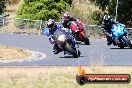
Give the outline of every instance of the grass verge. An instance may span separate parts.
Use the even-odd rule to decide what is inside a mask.
[[[62,67],[56,67],[50,66],[52,67],[48,67],[26,68],[15,68],[17,67],[9,68],[0,68],[0,84],[0,88],[132,88],[132,83],[126,84],[86,84],[83,86],[78,85],[76,81],[75,77],[77,73],[77,67],[66,66]],[[132,76],[132,68],[131,66],[127,67],[119,66],[111,66],[106,67],[100,66],[86,66],[88,67],[83,67],[86,71],[88,73],[100,73],[104,74],[117,73],[115,74],[120,73],[118,74],[124,73],[131,74]]]

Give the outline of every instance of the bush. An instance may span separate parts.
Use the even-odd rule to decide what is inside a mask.
[[[24,0],[24,3],[22,4],[21,5],[17,11],[17,17],[20,18],[32,19],[37,20],[35,19],[40,20],[48,20],[50,18],[55,19],[57,22],[59,19],[59,17],[64,10],[68,7],[70,6],[70,2],[68,3],[62,0]],[[68,0],[71,1],[73,0]]]
[[[101,24],[103,15],[101,11],[97,10],[99,11],[94,11],[92,14],[92,19],[95,20],[97,25]]]

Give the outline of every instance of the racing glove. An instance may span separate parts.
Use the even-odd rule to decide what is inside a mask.
[[[49,37],[49,42],[52,44],[54,44],[54,41],[52,37]]]

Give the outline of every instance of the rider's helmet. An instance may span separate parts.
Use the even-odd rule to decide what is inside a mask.
[[[55,24],[55,21],[52,19],[49,19],[47,23],[47,26],[51,31],[54,26]]]
[[[105,24],[109,23],[109,22],[111,19],[109,15],[104,15],[103,20],[103,21]]]
[[[65,12],[64,14],[64,18],[67,19],[71,18],[70,17],[70,16],[69,12]]]

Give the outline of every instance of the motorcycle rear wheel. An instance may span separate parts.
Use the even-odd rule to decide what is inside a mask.
[[[86,45],[90,45],[90,42],[87,36],[85,35],[82,37],[84,38],[84,42]]]
[[[120,49],[124,49],[124,46],[122,45],[120,45]]]

